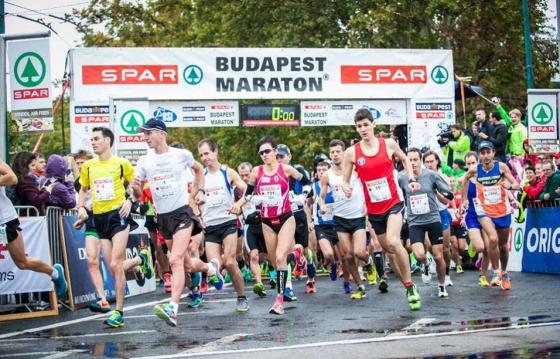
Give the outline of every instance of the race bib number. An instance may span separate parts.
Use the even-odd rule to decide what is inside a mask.
[[[0,246],[5,246],[8,244],[8,240],[6,230],[6,225],[0,225]]]
[[[333,219],[334,205],[331,203],[327,204],[325,204],[325,206],[327,210],[325,214],[320,214],[321,217],[323,221],[332,221]]]
[[[488,187],[483,187],[483,193],[484,203],[487,205],[493,205],[500,204],[502,201],[501,190],[500,186],[486,186]]]
[[[386,177],[384,177],[379,179],[373,180],[366,182],[366,186],[370,197],[370,202],[375,203],[382,202],[391,199],[391,193],[388,182]]]
[[[95,194],[95,199],[99,201],[107,201],[115,199],[115,193],[114,182],[113,178],[109,177],[107,178],[101,178],[93,180],[93,187]]]
[[[281,186],[278,184],[274,184],[276,185],[261,186],[260,192],[263,197],[263,206],[268,207],[278,207],[282,205],[282,197]]]
[[[458,220],[458,215],[457,217],[458,211],[458,210],[454,208],[449,208],[448,211],[450,212],[453,223],[454,222]]]
[[[428,197],[426,193],[422,194],[414,195],[410,196],[411,213],[415,215],[420,215],[425,214],[430,212],[429,203]]]
[[[153,183],[154,193],[158,198],[162,199],[170,197],[175,195],[176,183],[176,179],[174,173],[162,173],[153,177]]]
[[[223,187],[214,187],[212,188],[208,188],[204,191],[206,191],[206,204],[205,202],[206,207],[216,207],[226,203],[227,199],[226,198],[226,189]]]

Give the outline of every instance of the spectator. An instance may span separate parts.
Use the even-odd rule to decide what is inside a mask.
[[[470,150],[470,138],[462,132],[462,128],[460,124],[455,124],[451,126],[451,131],[453,138],[447,143],[443,149],[443,153],[446,159],[446,162],[449,167],[453,167],[453,160],[458,159],[464,161],[466,155]]]
[[[544,181],[546,177],[545,178],[544,173],[542,167],[542,163],[539,161],[534,165],[535,171],[535,175],[540,178]]]
[[[508,153],[512,155],[512,157],[524,157],[525,153],[523,144],[527,136],[527,130],[525,126],[520,122],[522,115],[518,109],[513,109],[509,114],[512,124],[509,130]]]
[[[554,157],[557,170],[560,170],[560,152],[558,152],[552,156]]]
[[[33,169],[33,173],[38,179],[45,176],[46,163],[46,159],[45,158],[42,154],[38,153],[36,153],[36,157],[35,162]]]
[[[548,201],[549,200],[555,200],[560,198],[560,171],[554,171],[554,166],[551,160],[547,160],[543,162],[543,172],[546,177],[545,185],[542,193],[540,199]]]
[[[478,129],[478,124],[475,120],[475,122],[473,122],[470,128],[465,131],[466,135],[470,138],[471,144],[471,151],[477,151],[478,149],[478,144],[480,140]]]
[[[74,182],[74,186],[77,193],[80,189],[80,185],[79,181],[81,168],[84,162],[88,160],[93,158],[93,155],[89,152],[85,150],[80,150],[75,154],[73,155],[75,168],[74,171],[74,176],[75,178]]]
[[[524,150],[525,152],[524,161],[527,165],[528,162],[531,166],[535,166],[538,162],[538,156],[534,154],[534,149],[529,144],[529,142],[527,138],[523,143]]]
[[[523,191],[526,193],[528,200],[538,200],[544,188],[545,184],[542,178],[537,177],[535,171],[535,167],[530,166],[525,169],[526,183],[523,187]]]
[[[493,143],[495,148],[495,159],[501,162],[506,163],[506,146],[508,138],[508,129],[498,112],[492,112],[490,118],[493,128],[491,135],[487,135],[484,133],[480,133],[480,139],[487,140]]]
[[[18,199],[18,204],[26,206],[33,206],[37,208],[40,216],[45,214],[45,207],[54,186],[53,184],[39,188],[39,184],[37,179],[33,172],[36,166],[36,155],[30,152],[20,152],[15,156],[12,168],[19,179],[15,189],[15,193]]]
[[[477,108],[475,112],[476,121],[477,123],[479,136],[482,133],[486,134],[487,136],[491,136],[493,132],[493,126],[490,121],[491,120],[487,119],[486,113],[484,109],[482,108]]]
[[[46,168],[46,177],[40,181],[40,187],[53,185],[47,204],[48,205],[60,207],[64,209],[73,209],[76,205],[76,194],[73,181],[66,181],[66,177],[68,168],[68,163],[63,157],[56,155],[51,155],[48,160]]]

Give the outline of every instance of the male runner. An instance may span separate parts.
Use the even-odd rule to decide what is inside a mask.
[[[421,299],[416,286],[412,281],[407,253],[401,242],[400,235],[402,225],[403,199],[403,194],[397,182],[397,175],[392,158],[394,155],[401,161],[409,177],[409,186],[411,190],[417,190],[418,186],[409,160],[394,140],[390,139],[377,138],[374,133],[375,124],[372,113],[366,109],[361,109],[356,112],[354,119],[357,131],[361,138],[360,142],[349,148],[345,152],[343,167],[343,189],[347,197],[351,197],[353,190],[350,184],[351,177],[354,166],[362,184],[369,220],[384,250],[390,254],[393,254],[395,259],[394,264],[405,288],[410,310],[419,310],[421,306]]]
[[[109,327],[118,328],[124,326],[124,297],[126,284],[125,271],[140,264],[143,273],[147,278],[151,278],[152,270],[147,250],[141,250],[137,258],[125,261],[125,254],[127,246],[129,232],[138,227],[137,223],[132,220],[130,213],[133,202],[126,197],[125,181],[131,182],[134,177],[134,169],[129,161],[112,154],[111,149],[114,142],[114,135],[111,130],[105,127],[95,127],[92,131],[91,145],[97,157],[87,161],[82,165],[80,179],[80,188],[77,207],[79,220],[74,226],[78,228],[89,219],[89,215],[85,206],[88,193],[91,194],[93,218],[96,232],[99,236],[104,256],[109,265],[115,281],[116,301],[116,308],[103,323]]]
[[[494,160],[495,151],[493,143],[489,141],[482,141],[478,147],[480,162],[476,168],[470,168],[463,180],[463,188],[467,187],[469,178],[475,178],[478,202],[475,206],[479,222],[489,237],[489,254],[494,270],[494,277],[490,284],[499,285],[504,290],[511,290],[511,281],[507,269],[509,254],[508,242],[511,223],[511,208],[507,191],[520,189],[507,164]]]
[[[205,229],[205,251],[207,259],[216,265],[219,272],[221,259],[223,254],[223,266],[229,271],[237,296],[236,312],[245,312],[249,310],[249,304],[245,295],[244,280],[236,259],[237,249],[237,215],[245,200],[242,195],[240,200],[234,201],[234,187],[245,193],[247,185],[234,170],[221,164],[218,159],[218,146],[213,140],[203,139],[198,143],[198,152],[205,166],[204,175],[204,190],[206,197],[204,203],[200,206]]]
[[[221,289],[223,285],[223,280],[217,269],[217,263],[204,263],[198,258],[192,258],[186,255],[192,232],[195,225],[194,215],[189,205],[189,194],[187,190],[189,177],[188,172],[189,167],[194,172],[195,178],[191,194],[199,204],[204,200],[204,178],[202,165],[194,160],[191,152],[185,149],[169,147],[167,143],[167,129],[163,121],[151,119],[137,129],[144,134],[144,140],[154,152],[141,157],[138,161],[137,166],[138,176],[132,182],[132,189],[135,197],[139,198],[145,181],[149,181],[157,217],[157,226],[165,240],[173,240],[169,257],[169,261],[173,277],[172,284],[171,298],[169,304],[159,304],[154,307],[154,314],[164,320],[168,325],[176,326],[178,307],[181,294],[185,286],[185,266],[192,272],[203,271],[210,275],[216,288]]]
[[[443,254],[443,236],[437,202],[436,190],[448,199],[453,199],[453,194],[449,186],[436,172],[426,169],[422,169],[421,152],[418,148],[411,148],[406,152],[413,169],[413,174],[421,188],[412,189],[408,186],[409,178],[405,172],[399,177],[399,183],[406,195],[407,219],[411,246],[417,261],[424,264],[422,276],[424,283],[429,283],[431,279],[424,243],[426,232],[431,245],[431,249],[436,265],[439,283],[438,288],[438,296],[442,298],[448,297],[445,285],[445,270],[446,266]]]

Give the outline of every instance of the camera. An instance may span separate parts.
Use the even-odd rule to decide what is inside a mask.
[[[437,140],[438,144],[442,147],[445,147],[448,143],[450,141],[453,139],[453,135],[451,131],[447,129],[443,129],[437,136]]]

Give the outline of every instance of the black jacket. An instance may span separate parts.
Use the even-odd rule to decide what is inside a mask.
[[[488,140],[492,142],[495,146],[496,156],[498,160],[505,161],[506,147],[507,142],[508,138],[508,129],[506,125],[501,121],[495,125],[492,133]]]

